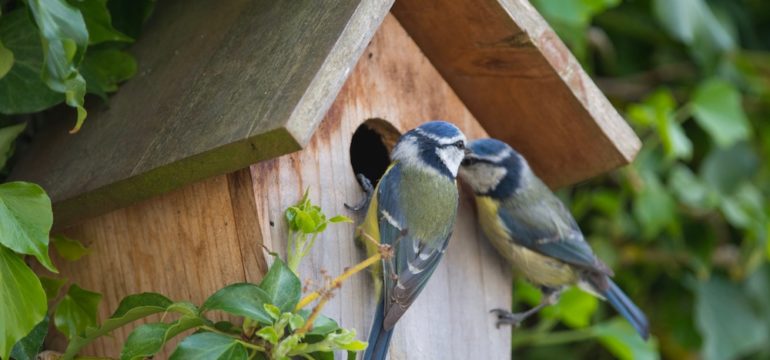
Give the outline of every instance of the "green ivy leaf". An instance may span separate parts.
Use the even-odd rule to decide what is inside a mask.
[[[624,319],[617,317],[609,321],[595,326],[594,330],[600,341],[609,351],[619,359],[624,360],[655,360],[660,358],[654,339],[646,342],[641,338],[633,327]]]
[[[205,321],[198,317],[184,316],[177,321],[170,323],[156,323],[146,324],[139,326],[133,330],[125,341],[120,357],[121,360],[131,360],[144,359],[152,356],[161,350],[168,340],[187,330],[204,325]]]
[[[83,106],[86,89],[85,81],[78,71],[78,67],[84,56],[88,42],[88,34],[83,16],[80,11],[70,5],[64,0],[27,0],[27,5],[38,27],[42,42],[45,65],[42,74],[43,79],[50,89],[65,95],[65,102],[70,106],[77,109],[77,120],[72,132],[78,131],[86,117],[86,112]]]
[[[348,217],[341,215],[337,215],[328,220],[331,223],[351,223],[354,221]]]
[[[53,278],[42,276],[40,276],[39,279],[44,290],[48,301],[54,300],[58,295],[61,289],[66,283],[66,279],[61,279]]]
[[[35,184],[24,182],[8,182],[0,185],[0,234],[4,234],[0,239],[0,244],[4,245],[18,253],[35,256],[38,261],[50,271],[57,272],[48,254],[49,234],[52,224],[52,218],[51,201],[41,187]]]
[[[115,329],[135,320],[154,314],[164,312],[174,303],[164,296],[156,293],[142,293],[125,297],[120,303],[117,309],[110,318],[104,321],[101,326],[97,328],[91,327],[86,329],[84,337],[77,336],[70,341],[61,359],[72,359],[84,345],[88,343],[87,337],[96,337],[108,334]]]
[[[647,177],[643,188],[636,196],[633,206],[633,211],[634,215],[642,227],[643,236],[648,239],[654,238],[667,226],[676,221],[676,204],[673,198],[656,178]]]
[[[171,356],[169,360],[231,360],[248,359],[248,354],[245,347],[238,342],[237,339],[225,335],[209,332],[194,334],[186,338],[180,343]]]
[[[201,307],[201,311],[218,310],[224,311],[231,314],[247,317],[258,321],[264,324],[272,324],[273,320],[264,308],[264,304],[271,303],[271,298],[266,291],[256,285],[248,283],[236,283],[228,286],[218,291],[209,297]]]
[[[75,261],[88,254],[91,251],[78,241],[70,238],[63,235],[57,235],[50,238],[58,254],[63,258],[69,261]]]
[[[16,138],[23,132],[26,127],[26,123],[20,123],[20,124],[4,127],[0,131],[0,169],[4,168],[8,159],[13,155],[14,151]]]
[[[274,262],[265,276],[259,286],[269,296],[268,301],[279,308],[283,312],[292,312],[299,301],[301,296],[301,283],[299,279],[280,258],[276,258]]]
[[[30,333],[38,323],[44,319],[47,309],[45,293],[36,275],[24,262],[20,256],[7,248],[0,245],[0,305],[0,354],[0,358],[7,359],[12,348],[16,342],[22,339]]]
[[[340,329],[338,323],[334,320],[324,315],[319,314],[314,321],[312,329],[306,334],[311,335],[317,335],[324,336]],[[298,313],[306,322],[311,312],[309,309],[302,309]]]
[[[742,106],[742,99],[740,93],[728,82],[717,79],[710,79],[702,83],[696,90],[691,103],[695,120],[715,141],[720,146],[725,147],[746,139],[750,136],[751,130],[748,120]]]
[[[31,332],[17,343],[16,343],[11,352],[10,357],[16,360],[37,360],[37,356],[42,348],[44,340],[48,333],[49,317],[45,316],[43,320],[35,326]]]
[[[673,158],[677,158],[690,159],[692,152],[692,144],[690,140],[686,135],[682,127],[675,118],[674,114],[676,103],[672,93],[667,89],[662,89],[656,91],[645,99],[642,104],[636,104],[629,106],[628,115],[631,120],[638,126],[655,129],[660,137],[667,155]]]
[[[669,33],[677,39],[691,46],[701,45],[711,50],[728,50],[735,47],[735,42],[728,30],[719,22],[709,6],[704,0],[679,0],[675,1],[665,0],[654,0],[654,6],[655,14]]]
[[[695,321],[704,341],[703,354],[705,359],[730,359],[737,358],[756,349],[768,341],[768,325],[753,309],[745,294],[740,287],[728,281],[718,277],[713,277],[707,281],[698,283],[696,291]]]
[[[718,204],[718,194],[712,189],[705,184],[697,177],[693,173],[688,167],[681,164],[676,164],[672,169],[669,175],[669,188],[673,190],[679,201],[688,206],[693,208],[705,210],[712,209]]]
[[[70,0],[70,4],[79,9],[83,17],[88,33],[88,44],[92,45],[110,41],[123,42],[133,42],[132,38],[121,33],[113,27],[110,14],[107,8],[107,0]]]
[[[598,300],[593,296],[574,287],[563,292],[557,304],[543,309],[544,315],[550,317],[554,317],[559,319],[567,325],[574,328],[583,328],[589,326],[592,318],[598,307]]]
[[[131,78],[135,75],[137,69],[137,65],[134,57],[125,51],[114,49],[90,49],[85,58],[80,68],[82,75],[86,81],[88,92],[99,96],[106,101],[107,94],[117,91],[118,84]]]
[[[13,66],[14,62],[14,55],[12,51],[4,46],[1,39],[0,37],[0,80],[10,71]]]
[[[259,330],[255,334],[261,338],[267,341],[271,344],[275,345],[278,343],[279,337],[279,336],[275,328],[268,326],[269,327],[264,327]]]
[[[0,113],[7,114],[19,114],[37,112],[48,108],[63,101],[64,97],[50,89],[41,78],[41,70],[43,66],[43,52],[40,45],[40,39],[38,31],[25,9],[21,8],[2,15],[0,23],[0,40],[14,55],[15,61],[12,68],[4,77],[0,78]]]
[[[73,283],[57,307],[54,316],[54,323],[57,329],[69,339],[84,333],[87,327],[94,327],[97,323],[97,318],[98,306],[102,298],[101,294],[83,289]]]
[[[710,151],[701,164],[699,171],[700,175],[704,182],[721,195],[728,195],[734,192],[756,174],[759,169],[761,162],[755,151],[746,142],[741,142],[727,148],[715,148]]]

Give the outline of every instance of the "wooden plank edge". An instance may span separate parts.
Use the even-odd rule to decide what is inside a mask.
[[[240,141],[236,142],[168,164],[138,175],[123,179],[75,197],[57,201],[53,203],[54,221],[54,229],[58,230],[75,224],[79,221],[121,208],[209,177],[233,172],[242,168],[246,168],[252,164],[296,151],[303,148],[286,128],[280,128]]]
[[[528,1],[506,0],[497,0],[503,9],[516,24],[527,33],[533,45],[540,51],[551,66],[564,82],[571,92],[595,121],[599,128],[614,146],[617,152],[625,162],[614,164],[608,164],[607,171],[631,163],[641,148],[641,141],[625,120],[618,112],[584,70],[572,53],[551,28],[540,14]]]
[[[312,136],[339,93],[341,89],[377,30],[379,29],[395,0],[363,0],[356,9],[330,52],[287,121],[286,128],[303,148],[308,144]]]

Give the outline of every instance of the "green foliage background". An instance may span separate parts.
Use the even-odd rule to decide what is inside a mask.
[[[579,223],[600,257],[615,269],[619,283],[650,317],[654,339],[645,345],[608,306],[577,290],[567,292],[560,303],[513,333],[514,359],[586,358],[763,359],[770,357],[770,207],[767,200],[770,189],[770,125],[767,121],[770,114],[770,2],[759,0],[532,0],[536,6],[643,140],[643,148],[632,165],[564,192]],[[538,302],[539,293],[524,282],[515,283],[515,306],[522,308]]]

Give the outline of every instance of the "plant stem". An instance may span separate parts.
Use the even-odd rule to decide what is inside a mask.
[[[331,288],[334,288],[338,286],[345,280],[356,273],[361,271],[380,260],[382,256],[379,252],[363,261],[352,267],[348,269],[342,274],[335,278],[330,285]],[[317,291],[311,293],[305,297],[299,302],[295,308],[295,312],[300,310],[316,299],[322,294]]]
[[[262,347],[255,344],[238,339],[236,339],[236,342],[250,349],[264,353],[266,353],[266,349]]]

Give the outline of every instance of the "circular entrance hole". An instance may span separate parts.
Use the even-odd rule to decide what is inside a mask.
[[[354,174],[364,174],[372,183],[375,186],[386,171],[390,163],[390,152],[397,141],[401,134],[395,127],[385,120],[376,118],[367,120],[358,127],[353,135],[350,147],[350,153],[351,163]]]

